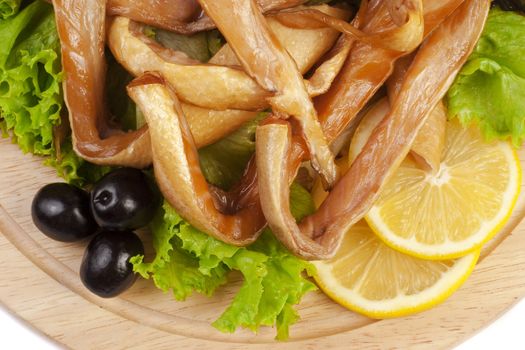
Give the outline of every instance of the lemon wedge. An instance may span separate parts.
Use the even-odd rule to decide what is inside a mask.
[[[477,127],[465,128],[455,121],[447,122],[445,144],[439,168],[434,173],[421,170],[409,156],[383,187],[379,199],[366,216],[367,222],[377,235],[388,245],[400,251],[420,258],[438,260],[458,258],[478,249],[498,232],[509,217],[515,205],[520,190],[521,178],[520,162],[514,149],[508,142],[498,141],[488,143],[484,141]]]
[[[459,288],[472,271],[479,257],[479,250],[456,260],[435,261],[425,260],[406,255],[391,248],[382,242],[367,225],[365,221],[361,221],[352,227],[346,236],[337,255],[331,260],[313,262],[317,268],[316,281],[322,290],[333,300],[347,308],[372,318],[380,319],[404,316],[425,310],[443,301]]]

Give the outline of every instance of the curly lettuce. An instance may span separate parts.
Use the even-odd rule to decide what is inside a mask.
[[[79,157],[74,151],[72,145],[70,137],[61,143],[60,151],[57,150],[54,155],[46,159],[44,163],[46,165],[55,168],[58,176],[62,177],[68,183],[81,187],[86,185],[93,184],[112,169],[108,166],[98,166],[88,162]]]
[[[473,53],[466,64],[462,69],[448,93],[447,100],[450,118],[458,118],[463,125],[477,124],[487,140],[499,139],[510,140],[517,148],[525,141],[525,16],[512,12],[505,12],[495,7],[490,13],[483,33]]]
[[[315,274],[314,266],[292,255],[279,243],[268,228],[253,245],[243,248],[228,245],[196,229],[186,222],[166,203],[151,226],[156,257],[150,262],[144,262],[144,256],[135,256],[131,261],[134,266],[134,270],[147,279],[151,278],[158,288],[166,292],[171,290],[176,300],[184,300],[195,291],[209,296],[220,286],[226,283],[228,273],[233,270],[239,271],[243,276],[244,282],[229,306],[213,324],[218,330],[232,333],[239,327],[248,328],[256,332],[261,326],[277,326],[277,339],[288,339],[289,327],[298,320],[298,314],[294,307],[307,292],[315,290],[315,285],[305,277]],[[299,185],[293,184],[291,190],[291,200],[294,216],[299,219],[313,211],[314,207],[310,194]]]
[[[52,6],[38,0],[26,7],[22,12],[8,20],[0,21],[0,40],[2,44],[0,48],[0,108],[4,127],[12,131],[16,141],[24,152],[30,152],[40,155],[53,155],[53,127],[60,123],[60,114],[62,107],[62,101],[60,84],[62,79],[60,63],[60,48],[55,26]]]
[[[22,0],[0,0],[0,19],[7,19],[15,15],[18,11],[20,7]]]

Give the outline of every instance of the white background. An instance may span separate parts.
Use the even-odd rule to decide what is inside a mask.
[[[467,341],[456,348],[455,350],[482,350],[487,349],[521,350],[525,349],[525,300],[523,300],[494,323]],[[62,349],[56,344],[51,342],[12,316],[4,309],[0,307],[0,348],[7,350],[24,350],[28,349],[43,350],[53,350]]]

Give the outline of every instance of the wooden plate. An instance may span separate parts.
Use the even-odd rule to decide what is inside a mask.
[[[443,304],[429,311],[399,319],[376,321],[357,315],[337,305],[320,292],[308,294],[298,308],[302,319],[291,330],[291,339],[283,344],[273,341],[275,330],[268,327],[256,335],[244,329],[230,335],[220,333],[210,326],[229,303],[239,284],[235,282],[222,289],[212,298],[195,295],[185,302],[175,302],[172,297],[157,290],[150,281],[139,280],[132,289],[118,298],[106,300],[92,295],[82,286],[77,273],[85,244],[63,244],[48,239],[36,230],[30,218],[30,203],[36,191],[43,185],[57,180],[53,169],[42,166],[42,159],[23,154],[8,140],[0,140],[0,302],[11,311],[59,343],[75,349],[131,349],[135,348],[158,349],[203,348],[228,349],[265,348],[269,346],[286,349],[329,347],[334,348],[394,348],[429,349],[448,348],[462,341],[492,322],[525,295],[525,223],[520,223],[525,214],[525,196],[521,196],[512,218],[501,233],[486,247],[482,259],[465,285]],[[523,165],[525,158],[525,151],[521,150],[520,157]]]

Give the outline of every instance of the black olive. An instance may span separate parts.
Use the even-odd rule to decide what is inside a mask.
[[[120,168],[106,175],[96,184],[91,193],[91,208],[96,221],[102,228],[110,230],[133,230],[147,225],[152,219],[160,202],[158,191],[154,187],[152,183],[142,171],[130,168]]]
[[[83,283],[90,291],[99,296],[105,298],[113,297],[123,292],[133,285],[136,279],[132,265],[129,261],[131,257],[144,253],[144,248],[142,242],[136,234],[130,231],[115,232],[109,231],[103,231],[95,236],[88,246],[84,254],[80,269],[80,277]]]
[[[78,241],[90,236],[96,232],[98,227],[90,211],[89,198],[89,194],[83,190],[73,186],[63,183],[53,183],[45,186],[38,191],[33,200],[31,210],[32,218],[36,227],[46,235],[55,240],[65,242],[73,242]]]

